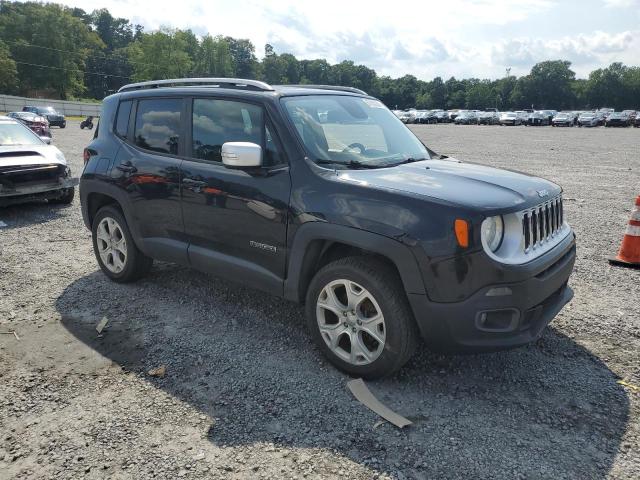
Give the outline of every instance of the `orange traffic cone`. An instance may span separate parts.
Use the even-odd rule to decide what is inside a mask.
[[[609,258],[609,263],[616,265],[636,268],[640,268],[640,195],[635,200],[635,207],[631,215],[622,243],[620,250],[617,256],[613,258]]]

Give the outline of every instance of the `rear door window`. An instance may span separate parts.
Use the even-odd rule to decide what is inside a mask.
[[[182,100],[170,98],[139,99],[136,114],[134,140],[135,145],[146,150],[167,154],[178,155],[181,140],[180,136]]]

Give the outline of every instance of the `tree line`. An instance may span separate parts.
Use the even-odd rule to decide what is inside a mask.
[[[290,53],[278,53],[267,43],[261,58],[257,57],[256,49],[250,40],[208,35],[200,38],[190,30],[163,28],[150,32],[124,18],[114,18],[106,8],[88,13],[79,8],[71,8],[57,4],[0,0],[0,93],[40,96],[65,99],[80,98],[102,99],[126,83],[155,79],[189,77],[237,77],[263,80],[271,84],[321,84],[349,86],[359,88],[379,98],[390,108],[466,108],[473,109],[496,108],[503,110],[527,108],[575,109],[609,107],[618,109],[640,108],[640,67],[617,63],[592,71],[586,79],[577,79],[568,60],[547,60],[534,65],[529,74],[519,77],[510,75],[494,80],[473,78],[463,79],[437,77],[427,82],[410,75],[395,78],[380,76],[372,69],[347,60],[332,65],[323,59],[300,60]]]

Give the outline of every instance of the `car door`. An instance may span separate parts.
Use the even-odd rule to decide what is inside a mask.
[[[111,171],[111,176],[117,185],[125,192],[134,224],[138,228],[146,253],[158,259],[187,264],[187,242],[184,236],[180,198],[180,167],[184,150],[183,99],[150,97],[137,100],[122,101],[118,109],[115,132],[123,141]]]
[[[189,154],[181,166],[182,204],[185,232],[189,241],[188,252],[190,263],[197,268],[215,273],[276,294],[281,294],[285,270],[287,217],[291,185],[288,167],[274,131],[262,106],[239,99],[215,98],[194,98],[189,102],[190,130]],[[237,141],[255,143],[263,147],[263,167],[246,170],[227,168],[221,161],[221,144]]]

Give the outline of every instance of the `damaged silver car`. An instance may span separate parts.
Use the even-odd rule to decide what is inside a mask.
[[[20,203],[45,199],[52,203],[70,204],[73,200],[78,179],[72,177],[71,171],[63,154],[57,147],[47,144],[22,123],[5,116],[0,116],[0,207]]]

